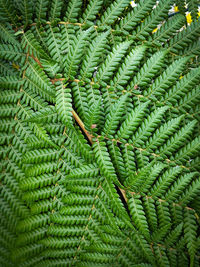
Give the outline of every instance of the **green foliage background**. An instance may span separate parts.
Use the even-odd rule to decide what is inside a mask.
[[[0,118],[1,168],[0,188],[1,192],[0,241],[0,266],[38,266],[76,266],[80,267],[133,266],[143,267],[154,266],[200,266],[200,207],[199,152],[200,148],[199,127],[199,80],[200,72],[199,61],[200,47],[199,43],[200,25],[197,14],[198,1],[194,0],[187,1],[193,22],[187,26],[183,1],[176,1],[180,11],[169,16],[169,12],[174,0],[160,0],[157,6],[155,0],[138,0],[136,7],[132,8],[128,0],[68,0],[36,0],[0,0],[0,89]],[[161,23],[161,27],[155,33],[154,29]]]

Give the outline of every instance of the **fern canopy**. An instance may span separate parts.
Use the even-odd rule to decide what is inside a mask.
[[[198,0],[187,0],[187,10],[181,1],[165,0],[140,0],[136,1],[122,0],[68,0],[36,0],[0,0],[0,90],[0,160],[0,202],[0,267],[51,267],[55,266],[84,267],[136,266],[141,267],[165,267],[200,266],[200,180],[199,176],[200,166],[199,110],[200,90],[199,80],[200,72],[199,61],[200,49],[199,40],[200,26],[198,16]],[[171,7],[177,4],[178,12],[171,13]],[[192,20],[188,23],[188,13]]]

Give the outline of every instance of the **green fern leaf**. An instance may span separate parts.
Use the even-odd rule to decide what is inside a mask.
[[[81,77],[84,81],[85,79],[86,78],[91,78],[96,66],[97,66],[101,59],[100,58],[101,53],[102,53],[106,46],[107,40],[106,36],[107,37],[109,33],[108,31],[106,32],[101,34],[96,37],[92,42],[88,48],[86,57],[85,58],[82,63],[80,71]]]
[[[68,4],[66,14],[64,18],[66,21],[71,22],[73,23],[77,21],[78,14],[79,14],[82,3],[82,1],[80,0],[70,0]]]
[[[116,69],[118,67],[119,63],[125,54],[127,50],[131,43],[127,41],[120,44],[113,49],[113,53],[112,51],[107,57],[104,64],[101,65],[98,70],[97,74],[95,78],[98,82],[105,81],[105,82],[108,81],[113,74],[113,73]]]
[[[96,16],[101,8],[103,3],[103,0],[93,0],[89,2],[86,9],[85,10],[80,21],[83,23],[88,24],[89,24],[93,25],[93,21],[92,23],[91,21],[95,20]]]
[[[168,88],[172,86],[176,80],[180,77],[180,75],[184,69],[187,61],[188,61],[188,58],[184,58],[173,62],[165,71],[165,72],[154,81],[153,85],[148,88],[149,89],[144,91],[144,95],[148,97],[155,96],[159,98],[160,98],[160,95],[164,94]]]
[[[199,35],[200,31],[200,24],[198,21],[194,21],[191,25],[191,26],[186,27],[186,29],[180,32],[176,35],[170,40],[169,47],[170,51],[176,54],[179,53],[179,50],[183,49],[189,45],[191,43],[197,39],[195,38]]]
[[[143,209],[142,202],[140,199],[140,197],[136,195],[131,195],[130,197],[129,195],[128,203],[129,209],[132,217],[132,221],[145,237],[148,239],[150,238],[150,234],[149,232],[148,225],[145,214]]]
[[[104,14],[101,18],[101,19],[98,23],[99,25],[103,24],[102,25],[108,24],[108,25],[113,23],[118,16],[123,12],[124,8],[128,6],[129,2],[128,0],[117,0],[109,6],[104,13]]]
[[[33,12],[31,2],[27,0],[21,0],[18,5],[19,5],[20,12],[22,13],[23,23],[26,25],[30,24],[31,22],[32,24],[32,20]]]
[[[115,29],[121,31],[132,31],[137,24],[151,11],[155,3],[155,1],[153,0],[146,0],[148,1],[139,2],[135,8],[130,12],[128,12],[126,16],[118,23],[120,24],[116,24]]]
[[[77,38],[75,37],[68,53],[66,60],[65,69],[66,73],[66,77],[73,79],[76,74],[76,72],[81,61],[81,58],[83,54],[84,48],[86,44],[86,41],[92,29],[91,27],[90,29],[81,32]]]
[[[67,124],[71,124],[72,118],[72,106],[71,102],[72,102],[71,98],[71,94],[70,89],[66,88],[64,84],[61,82],[59,82],[57,86],[56,99],[56,109],[58,113],[59,114],[62,121],[65,125]]]
[[[17,17],[16,10],[14,7],[13,3],[9,0],[1,0],[0,3],[1,8],[0,9],[0,21],[4,23],[7,22],[11,23],[16,26],[16,21]]]
[[[116,137],[121,139],[127,139],[127,141],[134,132],[141,123],[145,115],[145,111],[147,110],[147,105],[148,107],[149,102],[142,103],[144,104],[139,105],[134,109],[132,111],[128,116],[125,121],[121,124],[120,128],[117,133]]]
[[[196,121],[192,121],[187,125],[183,127],[173,136],[168,140],[166,144],[160,147],[159,152],[160,156],[166,158],[166,156],[168,156],[172,155],[174,151],[179,149],[182,145],[182,144],[188,140],[196,124]]]
[[[152,31],[163,19],[167,17],[168,11],[172,2],[171,0],[164,1],[160,0],[158,5],[148,17],[144,19],[144,22],[137,28],[137,32],[135,36],[135,38],[138,38],[142,40],[145,40],[145,36],[146,38]]]
[[[1,39],[5,41],[7,43],[12,44],[16,47],[20,47],[19,43],[15,35],[13,34],[15,33],[11,26],[10,25],[6,23],[2,23],[2,25],[0,22],[0,35]]]
[[[169,187],[170,185],[182,171],[183,170],[179,167],[174,167],[176,168],[169,169],[169,171],[166,171],[156,182],[150,191],[150,193],[153,197],[157,198],[162,197]]]
[[[115,89],[123,90],[123,86],[125,86],[128,82],[129,78],[133,75],[133,73],[137,68],[144,54],[146,47],[144,46],[140,46],[142,47],[137,47],[137,48],[131,51],[131,52],[126,58],[124,62],[120,68],[113,79],[110,84]]]
[[[129,92],[129,90],[131,91],[135,86],[139,87],[140,86],[144,86],[148,85],[157,72],[164,64],[164,58],[166,54],[166,52],[160,52],[160,51],[155,54],[149,59],[147,61],[141,69],[133,79],[127,89]]]
[[[176,180],[172,185],[167,192],[165,196],[165,199],[170,202],[176,202],[176,201],[181,194],[187,186],[191,183],[192,179],[196,176],[197,173],[191,173],[183,175]]]
[[[117,128],[119,123],[120,123],[120,118],[122,117],[125,103],[128,97],[128,94],[124,94],[126,95],[122,95],[117,101],[111,108],[110,112],[106,117],[105,125],[103,131],[103,132],[107,137],[111,138],[113,137],[115,132]]]
[[[52,59],[57,62],[60,63],[62,62],[61,54],[60,52],[61,42],[60,31],[58,27],[51,28],[53,27],[50,25],[46,25],[45,29],[47,34],[47,38],[45,40],[46,44],[48,48],[49,53]]]
[[[48,9],[49,0],[37,0],[36,3],[35,9],[37,18],[37,20],[35,21],[40,22],[45,22],[47,9]]]
[[[53,21],[59,20],[60,19],[60,15],[62,8],[63,4],[63,0],[53,0],[51,4],[50,16],[50,20]]]
[[[117,176],[115,172],[115,170],[110,158],[107,147],[106,148],[106,143],[98,140],[96,140],[96,141],[93,145],[95,156],[100,168],[102,175],[104,175],[111,181],[117,182]]]
[[[159,124],[162,117],[168,108],[169,107],[165,106],[160,108],[155,111],[150,115],[147,118],[141,125],[138,130],[134,135],[132,139],[132,143],[133,141],[134,145],[139,146],[144,144],[144,142],[148,140],[149,136],[151,136],[152,132],[156,129]]]
[[[180,14],[176,14],[176,15],[172,17],[173,18],[164,23],[160,29],[155,33],[153,35],[151,38],[154,44],[161,46],[162,42],[164,42],[168,40],[168,38],[171,38],[171,36],[175,35],[177,30],[179,30],[183,25],[185,21],[185,19],[184,15]]]
[[[186,209],[185,213],[184,214],[184,234],[187,244],[188,251],[190,255],[190,266],[192,267],[194,264],[194,257],[196,249],[196,233],[197,229],[196,220],[194,213],[192,210]]]

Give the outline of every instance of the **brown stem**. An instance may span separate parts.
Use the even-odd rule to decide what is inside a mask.
[[[84,124],[83,123],[76,112],[73,110],[72,109],[72,113],[74,118],[83,131],[92,145],[93,141],[92,140],[92,135],[88,133],[88,132],[85,128]]]

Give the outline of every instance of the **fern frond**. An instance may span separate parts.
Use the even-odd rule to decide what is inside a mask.
[[[7,62],[3,60],[1,60],[0,65],[0,75],[3,76],[11,76],[16,75],[17,72],[16,69],[15,69]]]
[[[74,100],[75,104],[74,104],[78,114],[82,120],[84,120],[85,114],[89,113],[88,112],[89,107],[87,103],[87,95],[86,90],[82,84],[81,82],[73,82],[72,84],[71,82],[72,89],[72,93]]]
[[[3,40],[7,43],[12,44],[16,47],[20,47],[19,43],[15,35],[13,34],[15,33],[11,26],[7,23],[3,23],[1,24],[0,22],[0,34],[1,40]]]
[[[77,21],[77,18],[79,14],[81,8],[82,2],[82,0],[70,0],[68,4],[66,14],[64,18],[66,21],[74,23]]]
[[[167,201],[172,202],[176,202],[176,201],[181,194],[187,186],[191,183],[192,179],[196,176],[197,173],[192,173],[194,172],[187,174],[183,175],[176,180],[168,190],[166,193],[165,198]]]
[[[191,43],[191,44],[187,46],[184,50],[180,51],[182,53],[179,53],[183,56],[191,56],[189,55],[195,56],[199,56],[200,54],[200,41],[198,40]]]
[[[101,25],[106,25],[113,24],[115,20],[122,13],[124,9],[128,6],[129,2],[128,0],[115,0],[115,2],[110,5],[105,11],[103,16],[102,16],[100,21],[98,21],[98,24]]]
[[[127,50],[131,43],[132,42],[125,41],[114,48],[113,50],[107,57],[104,64],[102,64],[98,70],[97,74],[95,78],[98,82],[104,81],[105,82],[109,80],[113,73],[116,69],[120,62]]]
[[[155,1],[153,0],[146,0],[148,1],[139,2],[135,8],[126,14],[126,16],[120,20],[119,24],[116,24],[115,29],[119,31],[128,31],[128,32],[132,31],[137,24],[151,11],[155,3]]]
[[[135,158],[135,154],[133,148],[131,146],[125,145],[122,150],[122,154],[124,161],[125,166],[127,174],[127,178],[128,177],[125,181],[125,185],[128,186],[129,184],[129,180],[132,180],[136,173],[136,167]]]
[[[199,154],[199,151],[200,141],[199,137],[196,137],[193,141],[188,143],[188,144],[179,150],[176,154],[174,158],[178,164],[183,164],[193,158]]]
[[[123,159],[122,154],[119,147],[117,146],[117,142],[115,141],[108,141],[108,148],[110,156],[118,176],[119,176],[120,180],[123,181],[126,179],[127,175],[125,167],[125,164]]]
[[[58,121],[58,117],[54,107],[53,106],[49,106],[49,107],[41,109],[41,110],[32,114],[26,121],[29,122],[34,122],[39,124],[43,124],[44,125],[46,123],[52,122],[56,122]]]
[[[171,156],[175,150],[177,150],[181,147],[183,146],[184,142],[186,142],[190,137],[195,126],[197,122],[195,121],[191,121],[190,123],[183,127],[173,136],[167,141],[167,143],[160,147],[159,152],[160,156],[165,158],[167,156]]]
[[[92,106],[90,108],[88,112],[88,114],[86,114],[85,123],[86,130],[90,131],[92,133],[98,131],[99,127],[100,129],[101,127],[104,122],[104,118],[102,112],[102,101],[100,98],[99,100],[94,102]]]
[[[154,185],[150,191],[150,195],[151,195],[156,198],[162,197],[169,187],[170,185],[182,171],[183,170],[179,167],[175,167],[168,170],[160,177],[159,178]]]
[[[152,152],[154,151],[157,152],[157,148],[158,148],[172,135],[176,132],[179,127],[180,123],[183,118],[181,115],[180,117],[173,119],[164,124],[158,128],[155,132],[152,137],[151,136],[146,144],[146,149]]]
[[[37,0],[36,3],[35,8],[36,14],[36,18],[37,16],[36,22],[42,23],[45,22],[49,3],[49,0]]]
[[[176,34],[177,30],[179,30],[184,24],[185,20],[185,16],[181,14],[176,14],[176,15],[171,18],[171,19],[164,23],[160,29],[150,37],[150,38],[154,44],[159,45],[161,46],[163,42],[165,42],[174,35]]]
[[[80,18],[81,23],[89,24],[93,25],[93,20],[95,20],[96,16],[101,8],[103,3],[103,0],[93,0],[88,3],[87,7],[84,12],[81,19]]]
[[[148,140],[149,136],[151,136],[152,132],[156,129],[159,124],[161,119],[168,108],[169,107],[165,106],[160,108],[150,114],[144,121],[139,128],[137,132],[133,135],[132,140],[132,141],[136,146],[140,146],[144,144],[144,142]]]
[[[56,109],[61,118],[62,122],[66,125],[66,124],[70,124],[72,120],[72,106],[71,101],[72,103],[71,96],[71,90],[65,86],[62,82],[60,82],[57,84],[56,93]]]
[[[25,26],[32,23],[32,19],[33,13],[32,3],[30,1],[26,0],[20,0],[18,5],[20,11],[22,15],[22,20],[24,25],[25,23]]]
[[[23,90],[21,87],[21,91],[23,96],[20,100],[22,104],[25,103],[26,103],[27,107],[29,104],[34,110],[38,110],[43,109],[46,107],[47,107],[48,103],[45,101],[40,97],[34,93],[33,94],[32,90],[23,88]]]
[[[175,243],[180,236],[181,233],[183,228],[183,223],[181,223],[177,225],[165,240],[166,241],[164,241],[166,245],[170,247],[171,245]]]
[[[124,207],[120,199],[119,198],[115,188],[114,185],[111,180],[106,178],[108,177],[105,177],[103,183],[102,182],[103,187],[102,187],[104,191],[105,191],[108,196],[108,199],[112,199],[113,200],[113,204],[111,208],[117,215],[125,224],[128,228],[133,229],[133,226],[130,221],[130,217],[128,216],[127,212]]]
[[[95,70],[95,68],[101,60],[100,56],[104,49],[105,49],[107,41],[107,37],[109,33],[108,30],[107,32],[99,34],[92,42],[88,48],[86,56],[83,61],[81,65],[80,74],[82,79],[85,80],[85,78],[91,78]]]
[[[43,68],[50,78],[52,78],[56,77],[58,73],[60,70],[60,66],[56,61],[50,60],[41,59],[41,63],[43,67]]]
[[[7,45],[2,44],[1,46],[0,44],[0,57],[8,61],[20,62],[19,63],[20,65],[24,64],[26,58],[26,54],[20,49],[17,47],[10,44],[5,44]]]
[[[152,198],[148,197],[144,197],[143,200],[143,206],[144,210],[148,223],[150,230],[154,231],[153,232],[158,228],[158,224],[156,210],[155,202]]]
[[[63,152],[63,150],[61,151],[60,152],[55,149],[44,149],[40,150],[33,150],[29,152],[26,153],[22,161],[30,164],[43,162],[57,160],[62,152]]]
[[[46,100],[54,103],[55,101],[55,93],[53,87],[48,78],[44,72],[37,64],[33,63],[29,63],[25,73],[24,86],[28,88],[30,88],[35,92],[37,93]]]
[[[153,248],[155,252],[155,255],[159,265],[160,266],[164,267],[165,266],[170,266],[170,264],[166,251],[166,249],[162,247],[157,245],[158,246],[154,245]]]
[[[115,88],[113,89],[118,89],[123,90],[124,86],[127,84],[129,79],[133,74],[137,68],[140,62],[140,61],[144,55],[146,48],[145,46],[140,46],[142,47],[137,47],[137,48],[132,50],[131,52],[126,58],[124,62],[117,72],[115,76],[111,82],[110,83],[111,86]]]
[[[197,179],[192,182],[191,184],[179,198],[179,202],[184,205],[190,204],[189,203],[193,200],[194,200],[195,195],[198,195],[200,190],[200,185],[198,177]]]
[[[111,181],[117,181],[117,176],[115,172],[115,170],[109,155],[108,150],[106,146],[106,143],[98,140],[95,140],[97,141],[93,144],[95,156],[100,168],[100,172],[107,177]]]
[[[21,233],[16,242],[18,244],[16,245],[24,246],[37,241],[42,239],[45,235],[46,231],[46,229],[44,226],[43,228],[37,229],[33,231],[25,233]]]
[[[181,50],[182,50],[190,44],[195,41],[197,40],[195,39],[199,36],[200,30],[200,25],[199,21],[194,21],[192,24],[182,31],[180,32],[171,39],[168,46],[172,53],[178,54],[180,49]]]
[[[16,10],[13,4],[10,0],[1,0],[0,3],[0,20],[2,23],[6,23],[6,22],[10,23],[10,22],[15,25],[16,25],[17,17]]]
[[[143,23],[138,27],[137,28],[136,32],[135,37],[136,38],[143,40],[145,40],[145,39],[159,23],[167,17],[169,8],[172,3],[172,1],[170,0],[165,1],[163,0],[164,1],[159,1],[159,3],[158,5],[149,16],[145,18]]]
[[[147,61],[140,70],[137,74],[133,79],[130,84],[127,88],[128,92],[130,89],[130,91],[136,86],[145,86],[149,84],[157,72],[164,64],[164,60],[166,53],[166,51],[160,51],[155,54],[149,59]]]
[[[78,65],[80,64],[86,43],[88,36],[92,30],[92,28],[89,28],[88,30],[80,32],[80,33],[77,38],[74,35],[73,43],[72,43],[67,56],[66,58],[65,69],[66,74],[64,75],[68,78],[70,78],[73,80],[76,74],[76,72],[79,66]],[[78,1],[73,1],[76,2]],[[78,2],[80,2],[79,0]]]
[[[176,61],[175,61],[154,81],[153,85],[148,88],[148,90],[144,90],[144,94],[145,96],[148,95],[148,97],[154,96],[158,98],[165,93],[167,89],[173,85],[176,80],[180,77],[180,75],[184,69],[186,64],[188,60],[188,58],[183,58]]]
[[[40,57],[48,59],[48,57],[43,49],[39,43],[36,39],[33,33],[30,30],[23,33],[22,42],[22,47],[26,53],[34,56],[35,57]]]
[[[147,107],[149,103],[148,101],[144,103],[140,105],[139,105],[134,109],[132,111],[128,116],[125,121],[121,124],[120,128],[117,133],[116,137],[121,139],[127,139],[127,141],[130,137],[135,131],[140,124],[141,124],[142,120],[145,116],[145,111],[147,111]]]
[[[21,95],[21,93],[14,90],[6,90],[1,92],[0,104],[13,103],[17,103]]]
[[[20,79],[18,75],[16,75],[12,76],[14,75],[10,76],[0,77],[0,88],[6,90],[4,89],[9,89],[18,90],[22,84],[22,79]]]
[[[50,14],[49,15],[50,19],[52,22],[56,21],[60,19],[60,15],[64,2],[63,4],[63,0],[53,0],[51,4]]]
[[[171,227],[171,219],[170,214],[169,203],[165,202],[161,200],[157,200],[156,202],[157,206],[157,214],[158,218],[159,228],[163,233],[163,237],[165,236]]]
[[[61,56],[60,50],[61,44],[61,40],[60,31],[58,27],[53,27],[49,24],[50,25],[46,25],[45,30],[47,34],[47,38],[45,38],[46,45],[47,45],[50,56],[53,60],[59,63],[62,61]]]
[[[124,110],[124,106],[127,99],[129,95],[128,96],[128,92],[127,94],[121,96],[111,108],[109,113],[106,117],[105,125],[103,129],[103,135],[104,133],[107,137],[111,138],[113,137],[115,132],[117,128],[119,123],[120,123],[120,118],[122,117]]]
[[[131,195],[133,196],[129,196],[128,203],[129,208],[131,216],[132,216],[132,220],[133,222],[136,226],[147,239],[149,239],[150,235],[148,227],[148,225],[145,214],[143,209],[142,202],[138,196],[136,195]]]
[[[167,92],[166,92],[164,97],[160,99],[165,100],[167,104],[169,103],[173,105],[177,103],[185,94],[186,93],[191,89],[195,86],[198,81],[198,78],[200,74],[200,68],[197,68],[193,69],[189,72]]]
[[[194,262],[194,257],[196,249],[196,232],[197,230],[196,219],[193,211],[187,208],[184,214],[184,234],[186,241],[188,250],[190,257],[190,266],[193,266]]]
[[[140,187],[140,191],[146,193],[147,195],[150,190],[150,187],[153,185],[157,178],[157,176],[158,178],[160,174],[166,167],[166,165],[159,163],[158,164],[154,164],[152,168],[150,165],[151,169],[147,170],[146,174],[147,174],[145,178],[146,178],[143,183]],[[144,171],[145,173],[145,170]]]
[[[195,88],[191,90],[193,91],[188,92],[188,94],[184,96],[185,97],[178,102],[176,106],[177,106],[177,108],[183,112],[189,112],[193,106],[198,105],[198,104],[200,100],[200,96],[199,91],[200,93],[200,87],[198,86]]]

